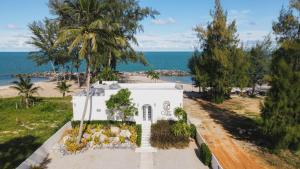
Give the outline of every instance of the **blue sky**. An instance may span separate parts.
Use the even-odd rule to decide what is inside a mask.
[[[192,29],[197,25],[206,25],[211,19],[209,12],[214,6],[214,0],[140,0],[141,6],[149,6],[159,11],[161,14],[154,19],[147,19],[142,22],[144,26],[144,32],[138,33],[137,38],[140,45],[135,47],[138,51],[192,51],[197,44],[197,39]],[[31,51],[35,48],[26,43],[29,39],[31,35],[27,28],[28,24],[36,20],[41,20],[46,17],[52,17],[47,6],[48,0],[2,0],[0,7],[0,51]],[[272,22],[278,17],[281,7],[288,5],[289,0],[222,0],[223,7],[228,13],[229,20],[237,20],[238,35],[243,43],[247,44],[251,44],[256,41],[263,39],[263,37],[271,32]]]

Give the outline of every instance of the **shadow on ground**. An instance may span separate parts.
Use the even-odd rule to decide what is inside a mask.
[[[37,142],[37,138],[33,136],[29,135],[29,136],[15,138],[8,141],[4,143],[0,144],[0,168],[3,169],[8,169],[15,168],[20,164],[38,148],[41,144]]]
[[[239,140],[250,142],[260,147],[269,147],[267,139],[262,133],[260,128],[258,122],[253,119],[250,118],[242,115],[237,114],[236,112],[230,111],[226,109],[221,108],[211,102],[205,101],[202,99],[200,94],[196,92],[184,92],[185,96],[198,102],[203,108],[203,109],[207,111],[209,116],[218,124],[219,124],[235,138]]]

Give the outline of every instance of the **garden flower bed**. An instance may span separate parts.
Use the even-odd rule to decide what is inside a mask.
[[[66,130],[60,142],[61,151],[64,154],[72,154],[85,151],[89,149],[114,148],[134,148],[140,145],[141,136],[141,132],[140,125],[133,124],[125,124],[116,122],[112,123],[108,122],[98,122],[88,123],[84,124],[83,130],[83,134],[81,140],[79,144],[76,143],[79,131],[79,127],[78,123],[74,122],[73,121],[71,129]]]

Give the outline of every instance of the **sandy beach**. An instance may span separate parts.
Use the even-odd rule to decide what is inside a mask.
[[[61,97],[62,95],[56,88],[57,82],[49,81],[45,81],[41,82],[38,82],[34,83],[36,87],[37,86],[41,88],[38,91],[38,92],[37,96],[42,97]],[[9,86],[0,86],[0,98],[3,98],[14,97],[18,96],[18,92],[14,89],[9,87],[12,85],[7,85]],[[67,83],[72,85],[70,89],[71,92],[66,94],[68,97],[68,95],[72,95],[77,92],[83,89],[84,88],[79,88],[77,84],[76,84],[72,81],[68,81]]]
[[[39,82],[33,83],[41,88],[38,91],[38,95],[36,96],[43,97],[61,97],[62,95],[56,88],[57,81],[44,81],[43,82]],[[135,75],[137,76],[126,76],[124,80],[127,82],[132,83],[158,83],[167,82],[162,80],[157,80],[155,81],[150,79],[145,76],[139,75],[140,76]],[[11,84],[6,86],[0,86],[0,98],[16,97],[18,94],[16,90],[12,88],[10,88]],[[68,81],[67,83],[72,85],[70,89],[71,93],[67,93],[67,96],[72,95],[84,89],[83,85],[80,89],[79,86],[73,81]],[[193,85],[184,85],[184,89],[189,91],[192,90],[197,90],[191,86]]]

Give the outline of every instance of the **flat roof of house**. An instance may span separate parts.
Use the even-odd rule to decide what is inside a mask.
[[[104,95],[106,89],[107,90],[115,90],[124,89],[126,88],[130,90],[183,90],[183,86],[181,84],[171,83],[127,83],[109,82],[105,83],[104,81],[101,85],[99,82],[95,82],[97,83],[93,84],[90,91],[90,95],[93,96],[99,96]],[[74,95],[76,96],[86,96],[86,91],[84,90],[80,92],[76,94]]]

